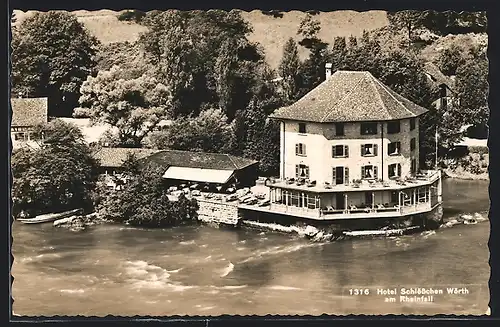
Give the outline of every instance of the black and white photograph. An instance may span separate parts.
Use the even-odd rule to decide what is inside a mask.
[[[265,315],[312,316],[324,315],[490,315],[489,214],[489,82],[487,16],[485,11],[383,10],[201,10],[162,9],[158,10],[23,10],[13,7],[11,18],[10,118],[12,226],[12,317],[84,316],[89,317]]]

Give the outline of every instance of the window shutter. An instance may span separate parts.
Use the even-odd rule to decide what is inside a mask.
[[[299,170],[299,165],[295,165],[295,173],[296,177],[298,177],[300,173]]]
[[[335,157],[336,155],[335,150],[335,146],[332,146],[332,157]]]
[[[348,185],[349,183],[349,168],[347,167],[344,168],[345,184]]]
[[[308,180],[309,176],[309,166],[306,166],[305,171],[305,176]]]
[[[365,178],[365,168],[363,165],[361,168],[361,178]]]
[[[299,154],[299,144],[296,144],[295,146],[295,150],[296,154]]]
[[[333,167],[332,174],[332,184],[334,184],[335,186],[336,182],[336,167]]]
[[[349,157],[349,147],[346,145],[344,148],[344,153],[345,157]]]
[[[361,144],[361,156],[364,156],[365,154],[364,150],[364,146],[365,145]]]
[[[374,156],[377,156],[378,154],[378,145],[376,144],[374,144],[373,148],[374,146]]]
[[[375,166],[373,168],[374,175],[373,173],[374,176],[373,176],[376,180],[378,177],[378,168],[379,167]]]
[[[397,167],[397,175],[400,176],[401,176],[401,164],[398,164]]]
[[[306,155],[306,144],[302,144],[302,154],[305,155]]]

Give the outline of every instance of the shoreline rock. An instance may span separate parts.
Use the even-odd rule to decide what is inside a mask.
[[[87,227],[99,224],[106,223],[104,219],[100,218],[98,214],[94,212],[90,214],[84,215],[76,215],[54,221],[53,226],[56,227],[60,227],[67,228],[73,231],[78,231],[85,230]]]

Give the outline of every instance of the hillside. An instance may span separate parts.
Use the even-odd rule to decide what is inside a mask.
[[[259,10],[248,12],[241,12],[243,18],[253,26],[253,32],[249,35],[249,39],[262,45],[269,63],[273,68],[277,67],[281,58],[283,45],[290,36],[296,38],[296,33],[300,22],[306,14],[299,11],[284,12],[282,18],[276,18],[262,14]],[[361,36],[364,29],[371,31],[386,26],[388,22],[385,11],[356,12],[352,11],[337,11],[333,12],[322,12],[314,17],[321,22],[320,36],[325,42],[332,43],[334,38],[338,36]],[[135,41],[146,28],[138,24],[119,21],[117,17],[118,13],[110,10],[103,10],[90,12],[83,10],[73,12],[92,34],[105,44],[124,41]],[[14,10],[16,25],[33,12],[25,12]],[[303,59],[307,56],[307,51],[301,47],[300,54]]]

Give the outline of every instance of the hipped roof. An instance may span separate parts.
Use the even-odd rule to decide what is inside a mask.
[[[428,110],[414,103],[398,94],[375,78],[372,74],[366,71],[337,71],[329,77],[322,83],[292,105],[278,109],[270,117],[276,119],[306,121],[322,123],[339,122],[384,121],[403,119],[417,117],[428,111]]]

